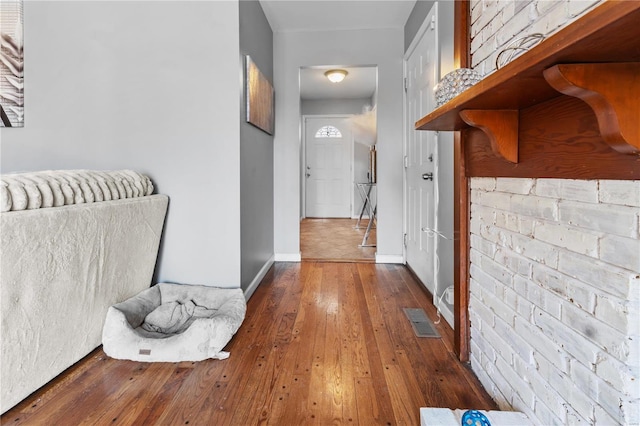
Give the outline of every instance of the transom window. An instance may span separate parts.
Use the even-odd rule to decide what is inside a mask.
[[[342,135],[339,129],[335,127],[330,125],[328,125],[321,127],[316,133],[315,138],[340,138],[343,136]]]

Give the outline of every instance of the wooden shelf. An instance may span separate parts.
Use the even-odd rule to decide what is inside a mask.
[[[590,12],[534,47],[418,121],[415,125],[417,130],[453,131],[468,129],[470,143],[481,143],[498,158],[492,176],[572,177],[571,172],[562,171],[552,159],[545,160],[544,164],[520,166],[534,157],[539,164],[542,155],[534,150],[548,150],[551,142],[545,141],[541,144],[537,133],[531,133],[535,121],[551,123],[558,118],[548,114],[558,114],[560,105],[574,113],[569,119],[575,122],[597,122],[594,134],[565,135],[562,140],[554,139],[553,144],[565,145],[566,151],[585,156],[590,152],[598,152],[598,160],[585,165],[576,160],[573,169],[579,169],[583,178],[640,179],[640,60],[640,1],[609,1],[601,4]],[[627,153],[623,170],[606,171],[603,164],[611,164],[609,157]],[[468,176],[484,175],[474,158],[467,156]],[[583,143],[583,152],[571,144],[577,138]],[[585,110],[571,102],[586,103],[589,107]],[[479,154],[479,148],[472,147],[467,152]],[[568,127],[577,128],[581,131],[585,128],[569,123]],[[523,144],[537,144],[537,149]]]
[[[459,112],[465,109],[522,109],[545,101],[560,95],[544,80],[544,70],[560,63],[640,62],[640,2],[631,1],[605,2],[586,15],[540,43],[499,70],[489,75],[472,87],[416,122],[416,130],[459,130],[468,126],[459,116]]]

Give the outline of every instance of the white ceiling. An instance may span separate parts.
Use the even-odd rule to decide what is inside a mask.
[[[417,0],[259,0],[273,32],[320,31],[330,31],[387,28],[403,28]],[[346,70],[350,73],[342,83],[330,83],[323,74],[327,69],[336,67],[324,67],[302,68],[300,74],[301,99],[362,98],[371,97],[377,88],[377,71],[375,67],[339,67]]]
[[[334,67],[324,67],[302,68],[300,71],[300,91],[301,99],[323,99],[342,98],[346,99],[365,98],[370,98],[375,92],[377,85],[377,67],[340,67],[349,73],[341,83],[333,83],[328,80],[324,74],[325,71]]]
[[[274,32],[297,31],[311,31],[384,28],[403,28],[416,0],[272,0],[259,0],[266,16]]]

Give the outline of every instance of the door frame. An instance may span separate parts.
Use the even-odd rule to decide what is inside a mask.
[[[407,66],[409,59],[433,22],[425,18],[405,53],[403,60],[404,91],[403,96],[403,172],[403,234],[404,239],[403,246],[403,261],[406,265],[407,259],[407,248],[406,241],[408,222],[408,190],[407,179],[408,131],[414,129],[409,127],[408,120],[409,111],[407,107],[408,97],[406,81],[407,77]],[[434,189],[434,229],[438,229],[438,174],[439,155],[436,155],[434,161],[434,177],[433,181]],[[435,40],[436,38],[436,80],[440,79],[440,36],[436,26]],[[434,252],[434,287],[433,302],[436,303],[436,286],[435,277],[437,273],[438,263],[435,249]],[[438,2],[434,2],[432,7],[437,21],[438,13]],[[438,241],[434,240],[434,249]],[[430,8],[427,17],[432,12]],[[436,145],[438,138],[436,134]]]
[[[307,218],[306,211],[307,180],[306,177],[306,158],[307,136],[306,138],[307,122],[307,118],[347,119],[351,118],[354,114],[306,114],[301,116],[301,139],[300,178],[302,183],[301,186],[301,201],[300,205],[301,219]],[[355,177],[354,172],[354,139],[352,133],[349,149],[349,153],[350,157],[349,161],[351,186],[353,186]],[[349,208],[352,218],[354,215],[353,209],[354,207],[354,191],[351,187],[349,191],[350,197],[350,208]]]

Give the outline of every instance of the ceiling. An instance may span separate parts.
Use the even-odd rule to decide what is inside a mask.
[[[259,0],[266,16],[274,32],[339,30],[360,29],[391,28],[403,28],[417,0],[276,0]]]
[[[377,86],[377,68],[373,66],[371,67],[340,67],[349,73],[341,83],[332,83],[325,77],[324,72],[334,67],[324,67],[301,68],[300,73],[300,95],[302,100],[317,99],[330,99],[341,98],[345,99],[366,98],[373,96]]]
[[[259,0],[273,32],[320,31],[330,31],[391,28],[403,28],[417,0]],[[336,66],[302,68],[300,74],[301,99],[367,98],[372,96],[377,87],[377,67],[340,67],[350,72],[342,83],[330,83],[324,75],[325,71]]]

